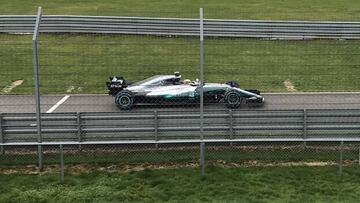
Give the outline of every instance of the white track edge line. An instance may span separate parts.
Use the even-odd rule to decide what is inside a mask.
[[[53,106],[45,113],[51,113],[55,110],[63,103],[71,96],[69,95],[67,95],[65,96]]]

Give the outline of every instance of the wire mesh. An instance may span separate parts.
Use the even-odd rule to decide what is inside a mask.
[[[59,145],[43,146],[43,167],[44,171],[52,171],[56,172],[60,171],[60,164],[62,160],[66,172],[82,172],[91,170],[104,171],[128,171],[150,169],[167,169],[189,167],[200,167],[199,163],[200,157],[199,153],[200,149],[198,143],[179,143],[175,144],[131,144],[63,145],[62,151]],[[350,142],[340,143],[342,142],[232,142],[225,143],[205,143],[204,163],[206,167],[216,166],[225,168],[258,166],[263,167],[279,166],[286,167],[312,167],[333,166],[334,172],[346,173],[347,167],[356,167],[359,163],[359,158],[360,148],[358,143]],[[37,146],[6,146],[4,153],[0,155],[0,161],[2,166],[2,170],[9,172],[10,169],[14,171],[37,172]]]
[[[357,137],[359,133],[358,95],[353,93],[331,94],[302,94],[302,92],[347,92],[358,91],[359,53],[359,40],[344,40],[347,36],[338,26],[332,30],[337,37],[330,37],[323,25],[324,21],[360,21],[353,6],[344,5],[339,12],[338,3],[330,3],[303,1],[285,6],[283,1],[238,2],[192,1],[166,3],[162,1],[151,2],[151,5],[127,1],[121,3],[132,6],[119,8],[118,3],[82,2],[84,9],[63,11],[43,1],[46,14],[101,15],[136,17],[153,17],[179,19],[199,19],[198,6],[203,6],[205,12],[204,81],[200,81],[200,46],[198,33],[189,36],[190,24],[175,26],[171,29],[183,29],[183,34],[175,35],[170,33],[142,34],[142,28],[159,31],[158,22],[140,24],[137,18],[130,19],[132,34],[115,34],[116,24],[110,34],[68,33],[41,33],[39,40],[40,79],[43,137],[44,142],[65,141],[87,142],[91,141],[152,140],[158,141],[184,139],[199,139],[203,134],[205,139],[223,139],[236,140],[250,138],[325,138]],[[0,35],[0,83],[1,91],[0,108],[1,142],[36,141],[35,102],[33,96],[32,48],[30,35],[16,35],[8,33]],[[240,143],[234,143],[206,144],[206,157],[208,164],[261,164],[265,165],[289,163],[304,164],[337,164],[340,149],[338,143]],[[124,145],[64,146],[65,163],[72,164],[86,163],[107,164],[163,164],[182,163],[197,164],[199,159],[199,145],[138,144],[134,145]],[[1,157],[5,166],[20,163],[36,164],[36,149],[4,147]],[[59,146],[44,147],[44,165],[58,164]],[[346,144],[342,147],[345,163],[355,163],[358,158],[357,144]],[[200,131],[199,84],[204,84],[204,133]],[[309,28],[298,21],[316,21],[311,28],[316,37],[309,35]],[[97,4],[99,9],[93,9],[89,4]],[[311,109],[348,109],[344,110],[313,110]],[[19,116],[11,113],[32,113]],[[273,22],[286,20],[279,25]],[[16,12],[27,13],[20,8]]]

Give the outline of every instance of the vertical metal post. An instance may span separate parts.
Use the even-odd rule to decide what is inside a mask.
[[[40,143],[42,142],[41,125],[41,121],[40,100],[39,80],[38,55],[38,44],[37,42],[40,25],[41,21],[42,13],[42,9],[40,6],[38,9],[36,21],[34,29],[33,38],[32,40],[33,44],[33,55],[34,71],[35,91],[36,111],[37,128],[38,142]],[[38,144],[38,162],[39,170],[41,171],[43,167],[42,162],[43,153],[42,150],[42,146]]]
[[[43,149],[42,145],[38,145],[38,170],[41,171],[43,170]]]
[[[60,147],[60,177],[62,183],[64,180],[64,165],[63,150],[63,146],[61,143],[59,147]]]
[[[158,113],[155,109],[154,111],[154,137],[155,141],[158,141]],[[155,147],[157,149],[158,149],[158,145],[156,142]]]
[[[4,114],[0,113],[0,143],[4,143],[3,127],[3,115]],[[0,153],[3,154],[4,154],[4,146],[1,146],[0,149]]]
[[[203,118],[204,108],[203,110],[204,101],[204,97],[203,99],[204,93],[203,89],[204,77],[204,38],[203,19],[203,8],[200,8],[199,13],[200,11],[200,138],[202,141],[204,137],[203,132],[203,127],[204,123]]]
[[[202,142],[200,144],[200,162],[201,172],[201,176],[204,176],[205,174],[205,144],[206,143]]]
[[[203,130],[204,124],[204,106],[204,92],[203,88],[204,80],[204,38],[203,17],[203,8],[199,8],[200,26],[200,140],[202,141],[204,138],[204,128]],[[201,141],[200,146],[200,161],[201,175],[202,177],[205,173],[205,143]]]
[[[359,145],[359,150],[358,159],[358,163],[360,166],[360,147]]]
[[[307,137],[307,110],[305,109],[303,109],[303,139],[306,139]],[[305,148],[306,148],[307,144],[306,145],[306,141],[303,143]]]
[[[81,118],[81,113],[79,112],[77,112],[76,122],[77,126],[77,132],[78,142],[82,142],[82,133]],[[80,151],[82,150],[82,146],[80,145],[78,145],[78,150]]]
[[[233,112],[230,108],[229,113],[229,124],[230,132],[229,139],[232,140],[233,138],[233,133],[234,135],[233,130]],[[232,144],[234,143],[230,142],[230,146],[234,145]]]
[[[343,174],[343,147],[344,141],[342,140],[340,144],[340,152],[339,167],[339,175],[342,176]]]
[[[303,109],[303,139],[306,139],[307,137],[307,110],[305,109]]]
[[[82,142],[82,135],[81,130],[82,132],[81,125],[81,113],[79,112],[77,112],[77,130],[78,142]]]

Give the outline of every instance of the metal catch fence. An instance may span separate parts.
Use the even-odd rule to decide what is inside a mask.
[[[360,22],[354,22],[306,21],[292,21],[250,20],[212,19],[204,19],[204,35],[215,37],[236,37],[259,38],[294,39],[358,39],[360,38]],[[183,18],[162,18],[140,17],[88,16],[47,15],[43,16],[41,29],[40,32],[47,33],[91,33],[114,34],[156,35],[191,36],[199,36],[199,19]],[[32,33],[36,16],[27,16],[15,15],[13,16],[0,16],[0,32],[13,33]]]
[[[42,142],[63,142],[112,141],[147,140],[157,141],[161,140],[200,139],[200,112],[179,111],[143,111],[143,112],[79,113],[55,113],[42,115]],[[296,138],[300,139],[313,138],[356,138],[360,133],[360,110],[316,110],[312,109],[304,110],[255,110],[214,110],[204,112],[204,139],[221,139],[225,140],[267,138]],[[0,118],[1,140],[4,143],[29,142],[37,142],[36,114],[1,114]]]

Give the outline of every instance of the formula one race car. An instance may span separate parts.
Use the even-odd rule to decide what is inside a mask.
[[[161,104],[194,104],[200,102],[200,81],[181,80],[181,76],[179,72],[175,72],[174,75],[157,75],[135,83],[128,83],[123,77],[119,76],[110,77],[110,82],[106,82],[109,95],[115,96],[115,103],[120,109],[125,110],[131,109],[134,105],[142,103]],[[213,103],[224,103],[229,108],[239,108],[243,101],[250,106],[259,106],[264,103],[264,99],[258,90],[246,89],[248,90],[241,89],[237,83],[233,81],[229,81],[224,84],[214,83],[203,83],[204,104]]]

